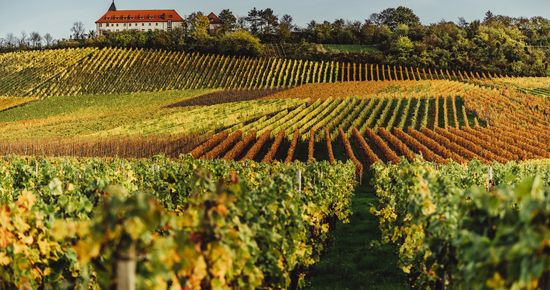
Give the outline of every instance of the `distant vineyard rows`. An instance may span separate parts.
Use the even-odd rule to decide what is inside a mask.
[[[461,162],[473,159],[492,161],[522,160],[550,157],[550,107],[544,99],[511,92],[468,87],[460,92],[461,96],[441,97],[409,97],[393,96],[373,97],[320,98],[316,100],[299,101],[282,109],[276,105],[267,111],[246,107],[252,117],[236,123],[231,123],[205,134],[152,139],[85,142],[78,140],[71,142],[39,142],[35,140],[12,142],[0,142],[0,154],[46,155],[109,156],[146,157],[161,153],[174,157],[192,151],[193,156],[205,159],[252,160],[268,162],[275,160],[283,161],[340,160],[350,159],[358,164],[369,165],[379,160],[395,162],[401,155],[412,161],[418,153],[428,160],[444,163],[451,159]],[[222,92],[196,97],[178,105],[194,105],[198,102],[205,104],[218,101],[233,101],[231,92]],[[428,91],[446,84],[432,81],[433,87],[422,84]],[[264,93],[252,91],[250,96],[254,98]],[[358,84],[349,82],[353,92]],[[291,94],[298,88],[285,91]],[[421,91],[411,95],[423,95]]]
[[[461,163],[474,159],[486,162],[550,158],[550,122],[548,114],[549,106],[543,99],[510,93],[503,94],[497,90],[465,92],[463,97],[407,98],[367,98],[321,99],[237,125],[213,137],[196,148],[191,152],[194,157],[207,159],[218,158],[241,160],[268,160],[291,161],[296,159],[301,161],[347,159],[353,160],[359,170],[380,161],[397,163],[401,156],[413,161],[418,154],[428,161],[446,163],[451,159]],[[280,135],[288,137],[283,142],[279,141]]]
[[[333,163],[337,160],[356,159],[367,167],[379,161],[397,163],[402,156],[411,161],[418,155],[429,161],[446,164],[451,159],[462,164],[474,159],[486,162],[550,158],[550,146],[546,141],[550,136],[542,132],[534,136],[529,130],[519,131],[511,128],[494,126],[490,128],[481,127],[458,129],[450,127],[446,129],[438,127],[434,129],[426,128],[419,129],[409,128],[404,130],[396,127],[390,130],[381,127],[377,132],[367,127],[363,131],[353,128],[349,138],[340,128],[335,139],[330,137],[330,131],[328,127],[318,131],[313,130],[309,131],[309,138],[302,142],[298,139],[300,130],[296,130],[291,140],[281,140],[282,131],[274,138],[269,138],[271,132],[267,131],[257,136],[255,132],[244,134],[240,131],[232,133],[222,132],[195,148],[191,153],[195,158],[208,159],[253,160],[257,161],[276,160],[283,162],[297,160],[303,161],[318,160],[328,160]],[[313,136],[326,137],[316,141]]]
[[[0,95],[11,96],[29,96],[44,97],[66,95],[118,93],[127,92],[159,91],[179,89],[218,88],[231,88],[246,89],[291,87],[311,83],[325,83],[376,80],[463,80],[491,78],[498,76],[485,73],[383,65],[314,61],[272,58],[255,58],[214,55],[156,50],[140,50],[111,48],[97,49],[86,48],[50,51],[9,53],[0,55]]]
[[[272,136],[276,136],[281,131],[287,132],[289,139],[295,130],[299,131],[301,141],[307,140],[311,130],[315,131],[315,142],[324,138],[320,129],[327,128],[333,141],[338,136],[338,129],[342,128],[347,134],[351,134],[352,129],[356,128],[363,134],[368,128],[376,130],[380,128],[390,129],[396,127],[403,129],[407,128],[438,127],[447,128],[451,127],[460,128],[468,127],[480,124],[476,116],[467,112],[462,97],[442,97],[426,98],[379,98],[361,99],[355,98],[318,100],[310,104],[305,103],[295,108],[286,110],[245,123],[238,124],[230,129],[235,130],[240,130],[244,132],[254,131],[260,134],[269,130]]]

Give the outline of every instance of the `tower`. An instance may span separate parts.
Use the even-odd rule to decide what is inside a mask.
[[[109,9],[107,10],[110,11],[117,11],[116,6],[114,0],[113,0],[111,5]]]

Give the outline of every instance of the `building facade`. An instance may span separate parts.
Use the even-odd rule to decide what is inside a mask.
[[[223,24],[223,22],[215,13],[211,12],[207,17],[209,20],[209,31],[212,32],[216,32],[220,29]]]
[[[184,20],[175,10],[117,10],[114,0],[109,9],[96,23],[96,30],[99,36],[105,32],[116,32],[128,30],[148,31],[161,30],[168,31],[172,29],[178,28],[183,26]]]

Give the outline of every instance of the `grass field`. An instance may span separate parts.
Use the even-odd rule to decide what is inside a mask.
[[[0,129],[0,138],[5,140],[26,139],[67,138],[79,137],[85,139],[103,137],[144,136],[168,134],[202,134],[220,128],[233,125],[267,113],[273,113],[297,102],[291,100],[255,101],[207,107],[167,107],[170,105],[207,92],[206,90],[191,90],[189,91],[171,91],[159,93],[139,93],[108,95],[87,95],[75,97],[53,97],[7,111],[0,112],[0,121],[3,125]],[[250,110],[251,105],[255,110]]]
[[[330,52],[340,52],[361,53],[368,53],[379,52],[379,51],[376,47],[368,45],[364,45],[336,44],[322,44],[324,45],[322,46]]]

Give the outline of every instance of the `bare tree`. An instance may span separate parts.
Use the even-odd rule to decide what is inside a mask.
[[[28,36],[25,31],[23,31],[20,33],[19,42],[19,47],[24,48],[24,47],[28,47]]]
[[[6,45],[11,48],[16,46],[18,42],[18,40],[13,33],[8,33],[6,37]]]
[[[30,35],[30,39],[31,43],[34,48],[38,48],[42,46],[42,36],[37,32],[31,32]]]
[[[44,38],[45,43],[47,47],[51,46],[53,43],[53,38],[51,34],[50,33],[46,33],[43,38]]]
[[[88,33],[88,38],[90,39],[95,37],[96,36],[96,32],[94,30],[90,30]]]
[[[80,21],[74,23],[71,29],[73,39],[81,40],[85,38],[85,29],[84,24]]]

